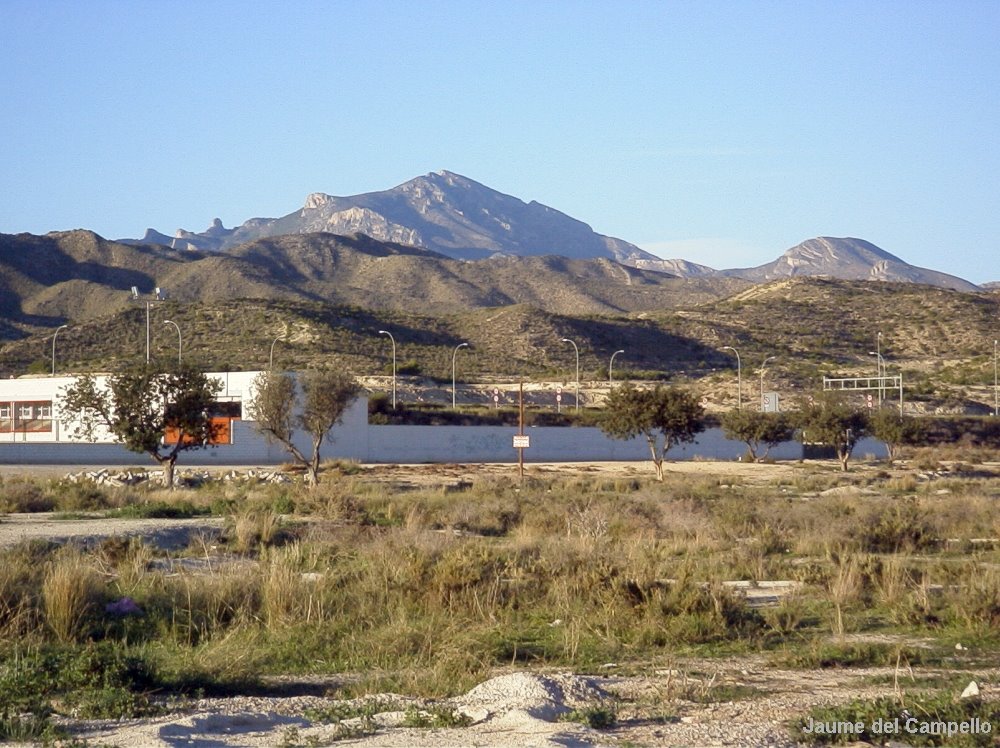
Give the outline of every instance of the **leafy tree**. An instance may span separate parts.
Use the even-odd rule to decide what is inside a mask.
[[[805,441],[830,445],[834,448],[844,472],[848,471],[848,462],[856,444],[869,433],[869,419],[866,413],[855,409],[832,393],[825,392],[816,397],[800,414],[801,439]]]
[[[640,390],[626,384],[611,390],[606,402],[606,413],[600,424],[602,430],[613,438],[626,440],[641,435],[647,439],[658,480],[663,480],[663,463],[665,455],[673,446],[694,441],[697,434],[704,430],[703,409],[694,395],[684,390],[658,385],[652,390]]]
[[[295,461],[305,467],[309,484],[315,486],[319,481],[320,448],[330,431],[339,422],[350,405],[356,398],[360,389],[353,376],[344,372],[333,370],[308,370],[297,378],[287,373],[262,372],[254,381],[256,397],[248,406],[248,413],[255,422],[255,426],[269,441],[281,443]],[[307,433],[311,440],[311,454],[307,456],[295,445],[294,436],[298,428]]]
[[[925,436],[925,429],[923,423],[911,416],[900,415],[896,409],[891,407],[876,410],[870,417],[870,429],[873,436],[886,444],[890,463],[894,460],[899,445],[919,443]]]
[[[722,417],[721,423],[725,436],[730,439],[741,441],[746,444],[752,461],[758,462],[767,458],[770,449],[783,442],[791,440],[794,435],[794,427],[786,414],[764,412],[747,409],[730,411]]]
[[[215,433],[209,412],[223,384],[190,367],[185,366],[166,371],[144,365],[138,368],[130,368],[108,376],[103,386],[99,385],[96,376],[89,374],[80,376],[62,392],[61,417],[75,420],[74,435],[93,442],[97,428],[103,427],[130,451],[148,454],[163,467],[165,484],[172,489],[174,485],[174,468],[181,452],[206,447]],[[177,439],[173,444],[165,441],[168,432]]]

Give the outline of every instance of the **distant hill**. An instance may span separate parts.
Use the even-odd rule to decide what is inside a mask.
[[[254,240],[284,235],[324,232],[345,235],[361,233],[381,241],[418,246],[458,259],[481,259],[497,254],[520,256],[558,255],[578,259],[608,258],[625,263],[658,258],[623,240],[598,234],[585,223],[535,201],[527,203],[452,172],[440,171],[416,178],[389,190],[344,197],[316,193],[309,195],[301,209],[279,218],[254,218],[233,229],[227,229],[217,220],[203,233],[179,230],[172,239],[150,228],[139,243],[166,243],[180,249],[222,250]]]
[[[669,260],[659,259],[652,260],[644,259],[638,259],[630,263],[634,266],[643,269],[669,273],[684,278],[717,276],[718,271],[708,266],[698,264],[681,259],[673,259]]]
[[[467,379],[516,381],[518,377],[570,382],[575,368],[574,349],[563,338],[577,342],[584,380],[605,383],[610,354],[623,348],[615,369],[624,378],[666,376],[688,382],[717,405],[731,408],[736,401],[737,358],[723,346],[736,347],[741,357],[744,402],[754,402],[764,381],[790,401],[816,391],[824,377],[874,375],[877,343],[890,374],[905,373],[906,401],[932,412],[937,408],[962,408],[974,401],[971,412],[982,412],[993,403],[993,344],[1000,294],[966,293],[906,283],[878,283],[799,277],[750,287],[724,298],[673,309],[599,314],[556,314],[525,303],[432,314],[416,303],[408,308],[369,308],[296,298],[189,300],[171,296],[151,308],[151,353],[158,363],[176,360],[177,335],[163,320],[174,320],[182,331],[184,359],[207,370],[223,371],[266,367],[274,340],[276,367],[300,368],[322,362],[344,366],[361,375],[388,374],[391,361],[389,343],[377,330],[393,331],[399,363],[408,373],[450,382],[453,351],[463,341],[472,346],[461,354],[460,376]],[[120,301],[127,293],[119,291],[107,298],[120,305],[88,319],[73,317],[58,339],[59,371],[106,370],[118,360],[142,361],[145,345],[145,305]],[[52,327],[0,343],[0,377],[48,370]],[[773,356],[763,380],[758,379],[761,362]]]
[[[279,236],[252,241],[223,252],[193,252],[154,245],[135,246],[109,241],[87,230],[45,234],[0,235],[0,318],[7,320],[0,337],[16,337],[15,328],[50,328],[69,320],[91,319],[129,306],[129,289],[135,285],[144,296],[159,286],[173,299],[185,302],[211,302],[244,298],[300,300],[434,314],[456,313],[476,308],[526,304],[557,314],[606,314],[675,307],[710,300],[746,288],[748,282],[737,279],[689,280],[626,266],[607,259],[581,260],[555,256],[524,257],[498,256],[476,262],[459,261],[419,247],[377,241],[366,235],[342,236],[324,233]]]
[[[850,280],[863,280],[917,283],[964,291],[981,290],[976,285],[952,275],[911,265],[865,240],[850,238],[817,237],[801,243],[788,250],[775,261],[753,268],[723,270],[720,274],[730,277],[739,277],[757,283],[788,277],[817,276]]]

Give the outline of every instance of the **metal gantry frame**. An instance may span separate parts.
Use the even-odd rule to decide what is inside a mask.
[[[890,390],[898,389],[899,397],[898,402],[899,414],[903,415],[903,378],[901,374],[872,377],[823,378],[823,390],[844,390],[857,391],[874,390],[881,393]]]

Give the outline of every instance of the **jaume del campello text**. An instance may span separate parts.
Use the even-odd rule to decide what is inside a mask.
[[[803,733],[810,735],[860,735],[865,732],[878,735],[898,735],[905,734],[945,736],[949,737],[964,734],[973,735],[990,734],[993,729],[991,722],[976,717],[961,721],[940,721],[921,719],[911,716],[888,719],[877,719],[870,723],[862,721],[815,721],[811,717],[807,718],[802,728]]]

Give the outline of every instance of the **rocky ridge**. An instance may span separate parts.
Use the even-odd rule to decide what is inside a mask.
[[[640,260],[657,262],[658,258],[623,240],[598,234],[589,225],[534,200],[527,203],[452,172],[438,171],[408,181],[389,190],[342,197],[317,192],[308,195],[301,209],[279,218],[255,218],[228,230],[216,219],[211,228],[199,233],[179,229],[168,245],[178,249],[225,250],[245,242],[283,235],[322,232],[346,235],[360,232],[380,241],[423,247],[456,259],[481,259],[497,254],[521,256],[559,255],[571,258],[606,258],[628,263]],[[161,242],[165,235],[149,228],[142,240]]]

